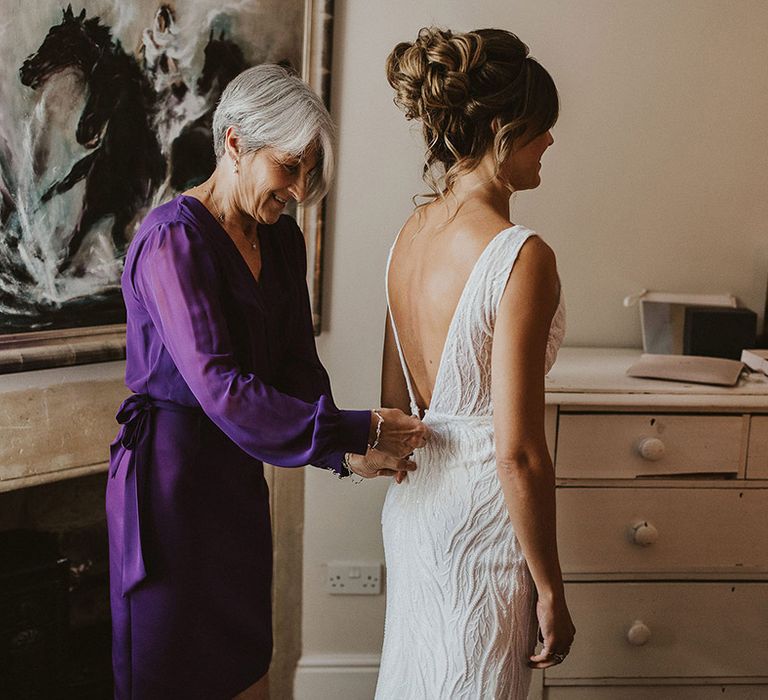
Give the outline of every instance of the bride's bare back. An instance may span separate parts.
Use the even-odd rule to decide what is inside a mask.
[[[489,207],[475,206],[464,208],[450,222],[446,204],[434,202],[417,210],[404,225],[394,246],[387,283],[391,310],[413,384],[419,408],[423,410],[430,405],[442,354],[449,328],[463,290],[475,264],[489,242],[501,231],[512,224]],[[405,410],[408,402],[404,384],[398,392],[398,406]],[[392,355],[393,341],[385,344],[385,355]],[[396,352],[389,360],[399,363]],[[391,336],[391,328],[388,323],[387,334]]]

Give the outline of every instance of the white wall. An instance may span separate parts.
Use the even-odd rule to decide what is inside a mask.
[[[762,311],[768,275],[768,143],[765,126],[768,108],[768,4],[762,0],[488,0],[482,3],[398,0],[337,2],[333,79],[333,111],[340,128],[338,180],[330,201],[323,333],[318,342],[340,406],[365,407],[377,404],[381,342],[385,308],[382,278],[388,247],[410,208],[410,195],[425,190],[420,180],[421,144],[417,127],[410,128],[393,104],[383,69],[385,57],[397,41],[413,40],[419,27],[433,23],[458,30],[495,26],[515,31],[553,75],[561,94],[561,118],[553,132],[556,142],[543,159],[541,188],[518,195],[512,220],[539,230],[556,250],[568,304],[569,328],[566,342],[572,345],[640,346],[638,310],[622,308],[621,298],[644,287],[664,291],[733,292],[755,311]],[[335,559],[383,559],[378,521],[386,483],[342,484],[317,470],[307,470],[303,642],[305,661],[317,668],[299,668],[296,698],[369,697],[382,637],[384,598],[328,597],[322,587],[324,562]]]

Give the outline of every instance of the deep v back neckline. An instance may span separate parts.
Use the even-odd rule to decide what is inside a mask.
[[[475,261],[465,282],[451,317],[440,355],[435,381],[431,394],[430,406],[422,408],[417,403],[412,379],[400,340],[390,301],[389,284],[389,275],[393,253],[404,227],[400,229],[390,249],[386,267],[385,280],[385,291],[390,321],[401,365],[406,381],[412,414],[420,417],[428,412],[435,403],[435,397],[439,395],[439,390],[445,363],[445,355],[449,342],[455,334],[455,325],[459,316],[459,312],[471,287],[471,283],[481,268],[481,263],[487,256],[489,252],[506,233],[522,227],[518,225],[513,225],[500,231],[489,240]]]

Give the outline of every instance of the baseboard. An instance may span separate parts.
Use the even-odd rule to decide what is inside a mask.
[[[297,668],[294,683],[294,700],[373,700],[380,662],[380,655],[374,654],[314,654],[301,656]]]
[[[294,681],[294,700],[373,700],[380,663],[380,655],[372,654],[322,654],[320,655],[305,655],[299,660]],[[534,671],[528,700],[539,700],[543,693],[543,671]]]

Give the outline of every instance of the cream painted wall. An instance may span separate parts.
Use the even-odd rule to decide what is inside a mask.
[[[768,4],[762,0],[488,0],[484,3],[350,0],[337,3],[334,48],[333,111],[340,128],[338,179],[330,200],[324,331],[318,342],[340,406],[363,407],[378,403],[378,378],[385,305],[382,278],[388,247],[410,208],[410,195],[424,190],[420,180],[421,144],[417,127],[410,128],[392,103],[382,64],[395,42],[413,39],[419,27],[433,23],[459,30],[495,25],[517,32],[554,77],[561,93],[561,118],[553,132],[556,142],[544,157],[541,188],[518,195],[512,220],[539,230],[557,252],[569,313],[569,345],[640,346],[638,311],[621,307],[622,297],[644,287],[655,290],[735,293],[751,308],[762,311],[768,274],[768,41]],[[384,597],[333,597],[323,593],[324,563],[334,559],[383,559],[378,521],[386,483],[341,484],[318,470],[307,470],[303,632],[304,654],[378,654],[381,645]]]

